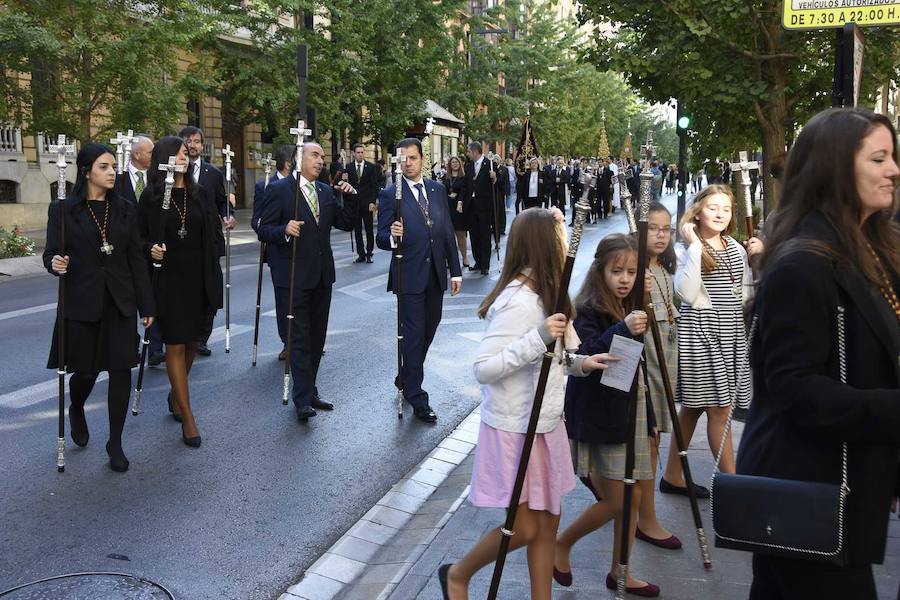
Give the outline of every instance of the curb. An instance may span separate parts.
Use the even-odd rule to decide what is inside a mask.
[[[47,274],[43,264],[43,260],[42,255],[38,254],[34,256],[0,259],[0,281],[8,281],[10,278],[41,273]]]
[[[418,464],[408,472],[355,524],[312,565],[307,569],[299,582],[286,590],[277,600],[330,600],[336,598],[386,599],[453,515],[468,495],[468,485],[448,498],[434,497],[435,493],[475,448],[480,422],[480,405],[471,413]]]

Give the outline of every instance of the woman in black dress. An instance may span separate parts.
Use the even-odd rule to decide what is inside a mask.
[[[139,310],[145,327],[152,325],[155,307],[137,225],[136,209],[115,192],[116,160],[113,151],[105,145],[92,143],[82,148],[76,159],[77,177],[74,189],[64,202],[65,236],[64,256],[59,255],[59,201],[51,204],[48,216],[47,241],[43,256],[44,266],[53,274],[66,273],[65,352],[66,370],[73,374],[69,382],[71,404],[69,414],[71,435],[75,445],[87,446],[90,437],[83,408],[101,370],[109,372],[108,401],[110,434],[106,447],[112,470],[119,472],[127,471],[129,462],[123,451],[121,438],[127,413],[131,387],[131,368],[137,364],[139,340],[135,326],[135,315]],[[55,330],[47,368],[58,368],[57,334]]]
[[[218,259],[221,234],[221,224],[213,203],[188,173],[176,173],[169,210],[162,210],[166,172],[157,169],[175,155],[177,165],[188,165],[187,151],[182,138],[167,135],[154,146],[148,177],[149,184],[142,195],[139,206],[141,232],[152,259],[162,264],[154,292],[158,309],[158,324],[166,349],[166,366],[171,386],[170,403],[177,420],[181,420],[183,440],[190,447],[200,447],[201,440],[190,405],[188,377],[199,344],[205,337],[204,324],[206,316],[222,306],[222,274]],[[163,236],[159,236],[161,219],[163,224]]]
[[[443,183],[446,189],[451,219],[456,237],[458,248],[463,260],[463,267],[469,267],[467,247],[467,230],[464,213],[466,201],[464,191],[465,177],[461,160],[454,156],[449,159],[447,171],[443,179]]]
[[[800,132],[788,158],[782,199],[762,256],[762,275],[755,307],[757,326],[751,350],[754,396],[738,453],[737,473],[802,481],[840,484],[845,473],[849,489],[843,521],[843,565],[780,556],[761,547],[754,555],[750,600],[826,600],[842,598],[876,600],[872,563],[883,563],[888,533],[888,513],[900,492],[900,372],[896,358],[900,355],[900,230],[893,220],[898,204],[895,193],[900,174],[896,133],[889,119],[864,109],[830,109],[816,115]],[[826,518],[821,527],[836,531],[839,524]]]

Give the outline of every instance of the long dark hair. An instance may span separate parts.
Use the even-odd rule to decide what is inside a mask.
[[[97,159],[104,154],[109,153],[115,157],[115,152],[107,145],[100,143],[88,143],[81,147],[76,159],[76,166],[77,170],[76,181],[71,193],[74,198],[78,200],[84,200],[87,193],[87,176]],[[107,191],[107,196],[114,192],[115,186],[112,189]]]
[[[673,231],[671,236],[669,245],[657,258],[658,264],[671,274],[676,273],[677,259],[674,246],[675,232]],[[655,201],[649,204],[648,214],[660,212],[666,213],[671,221],[672,214],[662,203]]]
[[[632,309],[631,294],[623,300],[618,299],[606,285],[604,273],[606,266],[623,254],[633,253],[638,254],[638,244],[634,237],[624,234],[611,234],[602,239],[598,245],[592,262],[581,289],[576,297],[576,304],[579,308],[583,306],[596,312],[609,315],[615,319],[623,319]]]
[[[481,303],[477,315],[484,319],[489,308],[510,282],[527,269],[531,270],[531,279],[536,292],[539,296],[544,310],[549,316],[555,309],[556,296],[559,287],[565,261],[566,252],[564,243],[557,229],[557,223],[550,210],[534,207],[521,212],[513,221],[508,238],[506,254],[501,275],[496,285]],[[564,300],[563,314],[574,317],[574,310],[567,294]]]
[[[151,156],[151,163],[147,175],[148,182],[153,191],[154,195],[162,197],[166,176],[165,172],[158,169],[159,165],[168,163],[169,157],[176,156],[181,148],[185,146],[185,142],[181,137],[173,136],[165,136],[155,143]],[[193,176],[190,172],[191,165],[188,161],[187,170],[183,175],[186,192],[188,198],[192,193]]]
[[[880,126],[888,128],[893,142],[892,160],[898,161],[897,133],[888,117],[860,108],[825,110],[814,116],[802,130],[791,150],[787,160],[783,193],[762,260],[763,268],[781,254],[797,249],[809,250],[835,260],[846,261],[860,270],[864,277],[874,285],[881,285],[881,277],[877,265],[868,252],[867,243],[885,260],[895,273],[900,273],[900,228],[892,219],[897,209],[896,195],[891,209],[874,213],[858,228],[863,207],[856,184],[855,159],[864,139]],[[814,240],[799,240],[795,238],[796,228],[805,217],[817,209],[836,232],[841,248],[832,248]]]

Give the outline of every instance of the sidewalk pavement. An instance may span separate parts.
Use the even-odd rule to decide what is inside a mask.
[[[457,443],[456,449],[467,455],[417,508],[410,511],[392,537],[381,539],[366,556],[357,556],[355,575],[343,578],[345,584],[327,591],[321,585],[328,577],[305,589],[313,591],[307,595],[299,590],[283,595],[282,599],[309,598],[339,598],[343,600],[442,600],[437,571],[441,564],[458,560],[489,530],[502,524],[505,510],[475,508],[466,501],[473,460],[471,449]],[[713,563],[710,572],[703,568],[687,498],[656,493],[659,521],[683,541],[683,549],[673,551],[661,549],[637,540],[631,559],[631,574],[661,586],[661,597],[673,600],[737,600],[747,598],[752,577],[750,554],[714,548],[708,501],[701,499],[701,509]],[[581,540],[572,553],[574,585],[565,589],[554,583],[553,596],[558,599],[595,598],[613,598],[615,593],[605,588],[605,578],[610,566],[614,528],[609,525]],[[895,600],[900,581],[900,519],[891,518],[886,563],[874,568],[880,600]],[[529,581],[525,551],[520,549],[508,557],[498,598],[519,600],[529,597]],[[707,486],[712,472],[713,460],[706,441],[705,427],[702,421],[690,448],[691,467],[697,482]],[[580,484],[564,499],[561,531],[593,501],[592,495]],[[477,600],[487,596],[493,565],[488,565],[471,580],[469,597]],[[479,417],[477,409],[461,427],[468,432],[477,431]],[[663,438],[663,464],[668,451],[669,435]],[[735,421],[736,446],[744,425]],[[341,543],[355,540],[353,528]]]

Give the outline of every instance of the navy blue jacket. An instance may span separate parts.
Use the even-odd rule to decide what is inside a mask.
[[[584,378],[569,377],[567,387],[565,405],[566,428],[570,439],[595,444],[618,444],[627,442],[627,408],[630,394],[601,384],[602,371],[594,371]],[[579,306],[573,325],[582,343],[576,352],[587,355],[608,352],[614,335],[634,339],[623,320],[617,321],[607,314],[597,312],[586,306]],[[656,425],[653,409],[647,397],[648,436]]]
[[[449,212],[446,190],[440,182],[423,178],[429,203],[429,213],[433,223],[431,229],[427,226],[424,215],[410,187],[404,180],[399,214],[403,217],[404,231],[401,247],[403,257],[401,261],[401,293],[423,293],[428,283],[432,268],[443,291],[447,286],[447,269],[454,278],[462,276],[454,231]],[[396,212],[395,185],[390,185],[379,194],[377,245],[380,249],[391,250],[390,226],[397,218]],[[391,261],[387,291],[395,291],[393,285],[397,261]]]
[[[316,181],[316,186],[320,215],[318,224],[302,194],[299,201],[299,220],[304,222],[297,240],[297,256],[295,282],[297,289],[312,289],[333,284],[335,280],[334,260],[330,240],[331,231],[333,227],[346,231],[352,230],[356,214],[356,203],[353,195],[345,194],[343,209],[339,206],[329,185]],[[258,239],[267,243],[267,251],[270,255],[269,264],[272,271],[275,287],[290,287],[291,241],[285,239],[286,223],[294,219],[296,182],[294,173],[287,177],[270,183],[263,197],[264,208],[261,213],[258,226]]]

